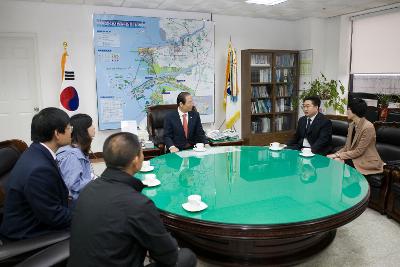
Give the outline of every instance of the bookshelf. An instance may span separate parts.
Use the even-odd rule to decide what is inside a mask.
[[[292,98],[298,95],[299,72],[298,63],[298,51],[270,50],[261,50],[251,49],[241,51],[242,106],[242,137],[246,145],[265,145],[271,142],[276,141],[283,143],[293,136],[297,121],[297,112],[292,105]]]

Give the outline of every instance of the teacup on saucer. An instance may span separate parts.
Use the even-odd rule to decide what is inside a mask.
[[[162,183],[157,179],[155,174],[147,174],[145,175],[144,176],[144,181],[143,179],[142,183],[150,187],[156,186]]]
[[[282,144],[280,144],[276,142],[272,143],[271,143],[269,147],[270,150],[275,151],[279,151],[285,148],[288,145]],[[277,144],[279,145],[276,145]]]
[[[142,169],[141,167],[140,172],[149,172],[153,170],[154,170],[154,166],[143,167],[142,165]]]
[[[141,172],[145,172],[152,171],[154,168],[155,167],[150,165],[150,161],[144,161],[143,160],[142,167],[140,170]]]
[[[182,206],[184,209],[190,212],[196,212],[201,211],[207,208],[209,206],[206,203],[202,202],[197,206],[192,206],[190,203],[186,202],[188,203],[183,203]]]
[[[309,153],[300,152],[299,155],[303,156],[304,157],[311,157],[315,155],[315,154],[311,152]]]
[[[196,195],[192,195],[188,196],[188,202],[181,205],[186,210],[191,212],[195,212],[203,210],[207,208],[208,207],[205,203],[201,201],[201,197],[202,196],[194,194]]]

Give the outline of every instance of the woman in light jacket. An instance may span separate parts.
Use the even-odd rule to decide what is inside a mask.
[[[367,105],[365,101],[361,99],[356,98],[354,99],[350,99],[348,104],[347,113],[348,119],[352,121],[349,126],[346,142],[344,147],[334,154],[327,155],[327,157],[344,162],[349,165],[355,168],[364,175],[374,174],[383,172],[383,166],[384,164],[379,155],[376,148],[376,133],[373,124],[366,119],[365,115],[367,111]]]
[[[70,193],[70,198],[71,196],[74,202],[78,197],[79,193],[88,182],[95,178],[89,158],[89,153],[92,141],[95,135],[95,129],[91,116],[84,114],[76,114],[70,118],[70,123],[73,128],[71,138],[72,140],[71,144],[60,148],[56,153],[57,159],[63,179]]]

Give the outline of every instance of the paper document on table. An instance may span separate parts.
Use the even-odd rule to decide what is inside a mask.
[[[176,154],[182,158],[193,157],[203,157],[206,155],[211,155],[224,153],[233,152],[237,152],[241,151],[240,148],[236,147],[226,146],[222,146],[218,147],[210,147],[205,149],[207,150],[200,152],[199,152],[192,150],[186,150],[177,152]]]
[[[121,123],[121,131],[124,132],[128,132],[132,133],[136,135],[138,135],[137,124],[136,120],[122,120]]]

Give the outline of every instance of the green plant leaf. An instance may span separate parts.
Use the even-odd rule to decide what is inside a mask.
[[[307,96],[317,96],[321,98],[321,100],[326,100],[324,104],[325,108],[332,107],[336,111],[340,112],[342,115],[345,111],[345,106],[347,105],[347,101],[345,98],[339,97],[345,93],[345,88],[340,80],[339,81],[335,80],[328,80],[326,76],[321,72],[321,76],[314,80],[309,83],[310,87],[309,89],[302,92],[297,99],[297,101],[295,97],[294,102],[297,103],[296,108]]]

